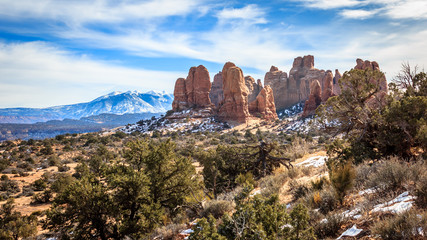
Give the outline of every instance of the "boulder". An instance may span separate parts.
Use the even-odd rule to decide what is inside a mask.
[[[249,116],[250,116],[248,108],[248,90],[246,86],[245,81],[242,70],[233,63],[227,62],[224,66],[222,70],[223,82],[223,89],[224,99],[223,103],[220,107],[218,115],[221,120],[226,121],[235,121],[239,123],[245,123]]]
[[[319,81],[317,80],[315,80],[311,83],[310,88],[310,94],[308,99],[305,103],[303,112],[302,117],[306,117],[315,114],[315,112],[316,108],[320,105],[322,101],[321,94],[321,86]]]
[[[278,119],[275,106],[273,92],[272,88],[268,85],[263,88],[262,89],[258,95],[255,100],[249,103],[249,110],[252,115],[256,117],[260,117],[267,120],[273,120]]]
[[[223,101],[224,97],[223,91],[223,87],[222,72],[218,72],[214,77],[210,94],[209,95],[211,102],[217,107],[219,107],[221,102]]]

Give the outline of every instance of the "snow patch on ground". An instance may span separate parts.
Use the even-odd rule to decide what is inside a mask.
[[[186,110],[182,112],[174,113],[168,118],[164,117],[160,118],[154,118],[140,121],[136,124],[128,125],[119,130],[131,135],[132,132],[141,132],[150,134],[154,131],[167,132],[173,132],[178,131],[195,133],[196,132],[206,132],[204,131],[212,132],[221,131],[225,129],[229,129],[231,127],[226,123],[221,122],[212,117],[204,117],[209,115],[202,110],[197,111],[193,110]]]
[[[295,165],[298,166],[308,167],[312,166],[318,168],[316,167],[320,167],[324,165],[325,165],[326,161],[329,158],[326,156],[314,156],[316,157],[311,157]]]
[[[376,188],[368,188],[370,189],[363,190],[358,192],[358,195],[367,195],[372,194],[378,191],[377,190]]]
[[[414,202],[415,198],[414,196],[409,195],[409,192],[404,192],[394,199],[388,202],[381,204],[376,205],[372,211],[373,212],[391,212],[396,214],[404,212],[410,210]]]
[[[355,237],[360,234],[363,230],[364,229],[358,229],[356,225],[356,224],[351,227],[351,228],[347,230],[338,237],[337,240],[342,238],[343,237]]]

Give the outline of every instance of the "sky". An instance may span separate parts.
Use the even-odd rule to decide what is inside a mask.
[[[221,69],[225,62],[231,61],[243,69],[244,74],[262,79],[272,64],[281,70],[289,72],[294,58],[310,54],[315,56],[315,68],[329,70],[339,69],[341,73],[354,67],[358,58],[377,61],[389,80],[398,73],[404,61],[423,69],[427,64],[427,0],[421,0],[247,0],[243,1],[201,0],[78,0],[0,0],[0,108],[15,107],[44,107],[90,101],[109,92],[135,90],[143,92],[152,90],[173,93],[174,84],[177,78],[186,76],[190,67],[202,64],[208,68],[211,78]]]

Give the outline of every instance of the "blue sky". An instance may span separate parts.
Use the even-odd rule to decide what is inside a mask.
[[[376,60],[389,79],[396,75],[404,61],[423,68],[427,63],[427,0],[308,0],[239,1],[203,0],[91,0],[0,0],[0,107],[42,107],[88,101],[108,92],[133,90],[146,91],[152,90],[172,92],[176,78],[186,77],[189,67],[204,64],[209,70],[212,79],[226,61],[232,61],[243,69],[244,73],[262,79],[272,64],[288,72],[295,57],[310,54],[315,56],[315,67],[322,69],[338,69],[343,72],[354,67],[356,58]]]

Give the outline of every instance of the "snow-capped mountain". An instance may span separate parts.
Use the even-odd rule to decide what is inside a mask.
[[[122,114],[141,113],[163,113],[171,109],[173,99],[173,95],[165,92],[159,92],[151,91],[144,93],[136,91],[129,91],[127,92],[114,92],[97,98],[92,101],[85,103],[57,106],[46,108],[10,108],[0,109],[0,123],[29,123],[42,122],[50,120],[75,119],[106,113],[122,115]]]

